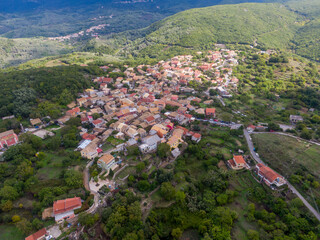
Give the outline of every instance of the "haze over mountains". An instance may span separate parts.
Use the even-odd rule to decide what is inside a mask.
[[[6,1],[0,0],[0,37],[5,37],[0,40],[0,66],[13,66],[32,59],[63,54],[78,51],[86,51],[103,54],[109,54],[121,57],[125,56],[140,57],[166,57],[161,49],[171,46],[165,54],[174,52],[179,48],[205,49],[216,43],[230,43],[251,44],[263,47],[293,50],[296,53],[314,60],[319,60],[320,12],[320,2],[316,0],[305,0],[301,1],[293,0],[246,1],[242,0],[212,0],[198,1],[182,0],[173,2],[168,0],[118,1],[114,0],[100,1],[95,0],[85,1],[76,1],[16,0]],[[67,36],[87,30],[96,26],[102,26],[100,30],[61,42],[48,40],[47,37]],[[24,38],[46,37],[36,39],[26,39]],[[218,4],[228,4],[221,6],[210,6]],[[253,3],[235,4],[243,2],[251,2]],[[197,9],[182,11],[191,8]]]

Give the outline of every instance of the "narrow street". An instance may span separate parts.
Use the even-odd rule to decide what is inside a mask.
[[[295,194],[299,197],[304,204],[314,215],[318,220],[319,222],[320,220],[320,215],[308,202],[298,191],[295,187],[290,184],[287,179],[287,184],[289,189]],[[251,155],[256,161],[256,162],[265,164],[266,165],[261,159],[259,156],[257,156],[254,150],[254,146],[251,138],[249,133],[245,128],[244,130],[244,135],[246,139]],[[285,135],[289,135],[287,134],[282,134]],[[292,137],[291,134],[290,136]]]

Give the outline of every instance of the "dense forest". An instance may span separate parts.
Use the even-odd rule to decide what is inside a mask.
[[[6,73],[1,73],[0,76],[1,95],[0,100],[0,116],[14,115],[23,117],[23,118],[31,116],[36,117],[43,117],[48,115],[56,119],[61,113],[62,108],[74,100],[78,93],[91,86],[92,82],[91,80],[93,76],[101,75],[103,71],[96,66],[90,67],[82,67],[75,65],[73,66],[64,66],[49,68],[30,69],[23,71],[13,71]]]

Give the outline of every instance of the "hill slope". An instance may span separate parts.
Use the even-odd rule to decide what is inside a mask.
[[[298,3],[294,1],[290,1],[285,5],[274,3],[250,3],[235,5],[223,5],[197,9],[193,9],[182,12],[167,18],[137,32],[130,31],[125,33],[109,36],[103,40],[92,41],[91,45],[100,47],[103,45],[121,55],[129,53],[135,56],[147,57],[152,57],[165,49],[169,46],[174,49],[179,48],[208,49],[215,43],[222,43],[257,44],[262,47],[271,48],[288,49],[292,49],[296,50],[298,54],[319,60],[320,54],[319,48],[317,48],[320,34],[318,36],[320,14],[310,9],[320,9],[320,2],[314,2],[308,7],[301,8],[304,2]]]
[[[0,38],[0,68],[19,64],[28,60],[54,55],[64,54],[72,51],[74,48],[65,44],[47,40],[42,38],[34,38],[16,39],[12,39]]]

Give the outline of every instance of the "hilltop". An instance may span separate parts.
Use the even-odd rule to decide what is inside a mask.
[[[209,49],[213,44],[218,43],[247,44],[256,45],[262,48],[289,49],[301,55],[315,60],[319,60],[320,54],[318,50],[320,15],[313,9],[320,9],[320,2],[312,1],[308,5],[304,5],[304,1],[288,1],[285,5],[277,3],[249,3],[234,5],[224,5],[188,10],[172,16],[153,24],[147,28],[142,29],[138,31],[129,31],[124,33],[108,36],[103,39],[90,41],[90,46],[94,46],[100,49],[104,46],[108,49],[112,49],[113,53],[121,55],[126,55],[130,54],[135,57],[155,57],[177,51],[181,48],[186,48],[198,50],[202,50]]]

